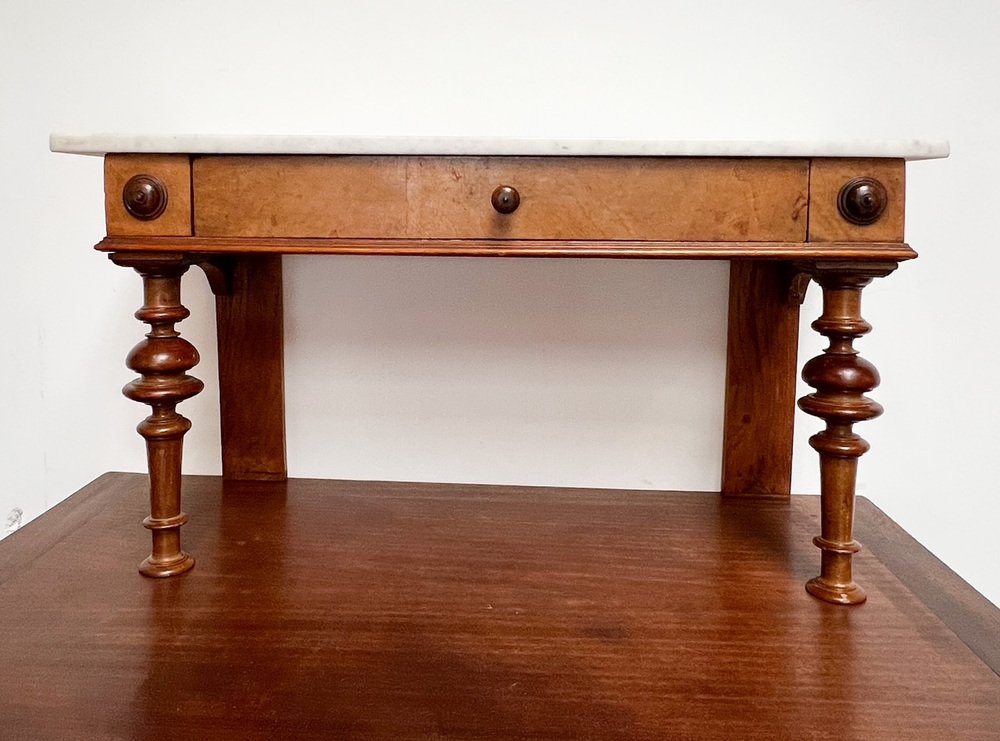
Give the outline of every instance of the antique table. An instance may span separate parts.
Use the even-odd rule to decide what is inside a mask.
[[[854,495],[858,459],[869,447],[852,426],[881,414],[881,406],[865,395],[880,383],[875,366],[858,356],[853,341],[871,330],[859,311],[862,288],[917,255],[904,241],[905,161],[948,156],[947,144],[919,142],[703,142],[576,140],[365,139],[328,137],[52,136],[52,151],[104,155],[107,236],[96,246],[118,265],[133,268],[142,276],[146,298],[135,316],[152,329],[127,357],[128,367],[140,374],[123,392],[153,409],[137,430],[147,441],[151,512],[143,524],[152,531],[152,553],[139,567],[146,576],[167,577],[190,570],[195,560],[181,549],[181,448],[190,423],[175,407],[204,388],[188,371],[199,361],[197,351],[174,327],[189,314],[180,301],[180,278],[192,264],[205,269],[217,301],[223,476],[235,480],[285,479],[281,255],[322,254],[723,259],[731,262],[722,496],[785,498],[789,493],[799,303],[811,278],[823,289],[823,314],[811,326],[830,341],[824,353],[806,363],[801,376],[816,391],[798,401],[801,409],[824,420],[826,428],[809,438],[821,465],[821,572],[805,588],[823,601],[845,604],[863,603],[866,594],[852,577]]]

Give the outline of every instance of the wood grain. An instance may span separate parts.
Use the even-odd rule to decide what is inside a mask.
[[[788,290],[792,272],[788,264],[754,261],[734,261],[730,268],[730,279],[722,477],[721,492],[727,496],[787,496],[790,492],[796,385],[799,306],[789,301]]]
[[[801,241],[805,239],[808,160],[797,159],[494,157],[211,156],[194,159],[195,233],[200,236],[253,237],[464,239],[618,239],[734,241]],[[493,191],[500,185],[513,186],[520,195],[520,206],[512,214],[499,214],[490,203]]]
[[[673,242],[634,240],[612,241],[548,240],[507,240],[473,239],[465,240],[329,238],[325,239],[268,238],[264,239],[195,237],[186,238],[127,237],[107,237],[95,246],[100,251],[162,252],[167,251],[212,254],[329,254],[503,257],[582,257],[640,259],[713,259],[902,261],[914,258],[918,255],[904,243],[711,242]]]
[[[105,206],[107,233],[111,235],[132,235],[188,236],[192,234],[192,210],[190,158],[186,155],[150,155],[108,154],[104,161],[105,183]],[[168,194],[167,206],[162,215],[150,222],[137,219],[127,212],[123,204],[122,191],[127,181],[132,177],[141,174],[155,175],[166,185]]]
[[[281,480],[287,477],[285,441],[284,379],[283,362],[283,299],[281,255],[241,255],[232,264],[231,292],[217,296],[217,324],[222,458],[223,474],[226,479],[262,480]]]
[[[224,483],[218,478],[186,477],[192,516],[185,535],[200,554],[199,568],[175,580],[141,580],[128,564],[143,506],[144,476],[113,473],[0,543],[1,604],[0,703],[7,738],[48,739],[502,738],[533,739],[995,739],[1000,722],[1000,679],[868,549],[856,558],[869,588],[869,603],[850,611],[811,599],[800,586],[816,557],[806,535],[816,528],[818,504],[814,497],[792,497],[789,503],[744,502],[697,494],[344,482]],[[62,524],[78,508],[86,512],[71,531]],[[4,558],[4,552],[24,548],[31,556]],[[69,555],[77,559],[72,573],[63,568]]]
[[[842,158],[838,159],[812,159],[810,170],[809,241],[814,242],[901,242],[904,238],[905,190],[905,164],[903,160]],[[841,188],[852,179],[862,176],[874,177],[885,186],[889,198],[886,210],[880,219],[873,224],[861,226],[850,223],[842,217],[838,210],[838,198]]]

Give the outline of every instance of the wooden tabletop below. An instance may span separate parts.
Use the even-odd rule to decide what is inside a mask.
[[[867,604],[845,609],[808,597],[802,584],[817,572],[817,499],[793,496],[791,503],[728,501],[707,494],[294,480],[285,484],[225,484],[215,477],[185,478],[185,546],[198,558],[194,571],[174,579],[148,580],[135,570],[149,543],[139,523],[146,510],[145,476],[109,473],[0,544],[0,737],[7,739],[480,739],[1000,739],[1000,619],[992,608],[865,501],[859,502],[857,577],[870,595]]]

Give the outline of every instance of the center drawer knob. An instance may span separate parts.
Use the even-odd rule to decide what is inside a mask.
[[[501,185],[494,190],[491,197],[491,202],[494,208],[498,213],[505,214],[513,213],[519,207],[520,201],[520,197],[518,191],[513,187],[505,185]]]

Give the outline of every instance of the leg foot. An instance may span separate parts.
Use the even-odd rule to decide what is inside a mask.
[[[860,545],[855,542],[844,544],[826,541],[821,535],[812,542],[823,550],[822,559],[821,575],[808,581],[806,585],[806,591],[821,600],[837,604],[851,605],[863,603],[867,597],[865,591],[853,581],[851,573],[851,557],[860,549]]]
[[[862,604],[867,598],[865,591],[853,581],[847,586],[828,584],[823,577],[815,577],[807,582],[805,591],[819,599],[830,603],[846,605]]]
[[[154,578],[159,578],[175,576],[190,570],[195,564],[194,558],[184,551],[181,551],[177,560],[166,562],[158,562],[154,561],[152,556],[148,557],[141,562],[139,566],[139,572],[144,576]]]

